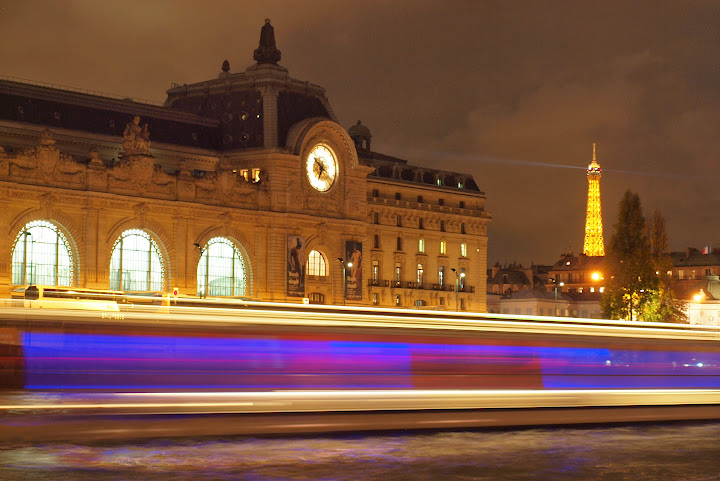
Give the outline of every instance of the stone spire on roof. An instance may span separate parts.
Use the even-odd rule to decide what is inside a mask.
[[[268,63],[275,64],[281,60],[281,52],[276,47],[274,33],[274,29],[270,23],[270,19],[266,17],[265,24],[261,30],[259,46],[254,52],[253,58],[257,61],[258,64],[264,64]]]

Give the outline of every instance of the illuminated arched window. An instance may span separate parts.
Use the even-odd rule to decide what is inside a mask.
[[[467,244],[465,243],[461,243],[460,249],[460,253],[461,257],[467,257]]]
[[[163,260],[157,244],[146,231],[132,229],[122,233],[115,243],[112,251],[110,265],[110,289],[128,291],[165,291],[164,267]]]
[[[446,240],[445,242],[444,240],[440,242],[440,253],[441,255],[445,255],[446,253]]]
[[[24,226],[16,238],[12,256],[12,285],[30,285],[28,284],[71,286],[73,283],[74,269],[72,256],[68,241],[64,235],[54,224],[44,221],[33,221]]]
[[[198,266],[197,277],[197,293],[201,296],[242,296],[246,294],[246,271],[244,261],[240,252],[233,242],[223,237],[216,237],[209,240],[202,252]]]
[[[323,254],[315,250],[313,250],[309,253],[307,265],[308,266],[307,271],[308,275],[315,276],[319,276],[323,277],[327,276],[326,263],[325,256],[324,258]]]
[[[425,242],[424,238],[420,238],[419,240],[418,247],[418,252],[421,253],[425,253]]]

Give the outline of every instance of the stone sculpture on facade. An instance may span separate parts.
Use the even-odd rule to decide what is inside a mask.
[[[140,125],[140,117],[136,115],[131,122],[128,122],[123,133],[123,149],[125,155],[149,155],[149,149],[150,145],[148,124],[146,123],[142,128]]]

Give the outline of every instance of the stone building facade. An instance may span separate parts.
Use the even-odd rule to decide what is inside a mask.
[[[485,312],[487,232],[490,215],[485,209],[485,196],[469,175],[423,168],[370,150],[371,131],[359,123],[347,130],[339,124],[322,87],[292,78],[280,64],[272,27],[266,22],[250,68],[233,74],[226,60],[217,78],[169,89],[164,106],[0,79],[0,226],[0,290],[5,296],[13,287],[31,284],[57,284],[126,291],[179,289],[180,293],[194,295],[240,296],[266,301],[385,306],[457,308]]]

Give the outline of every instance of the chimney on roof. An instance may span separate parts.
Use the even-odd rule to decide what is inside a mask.
[[[688,258],[692,255],[700,251],[697,249],[693,247],[688,247],[686,250],[686,258]]]
[[[530,288],[533,289],[535,288],[534,282],[533,269],[531,268],[524,268],[523,271],[528,279],[529,281]]]

